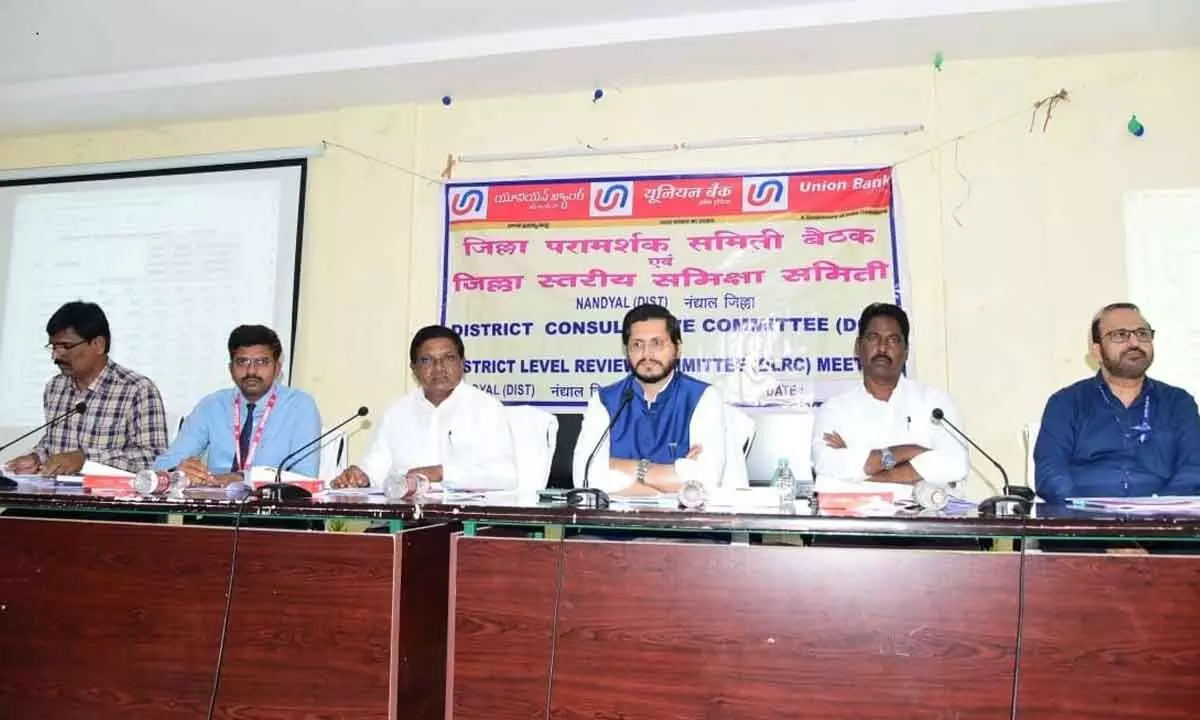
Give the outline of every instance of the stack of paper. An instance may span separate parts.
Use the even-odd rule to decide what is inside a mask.
[[[1081,509],[1113,513],[1159,515],[1193,515],[1200,514],[1200,496],[1170,496],[1168,497],[1111,497],[1067,498],[1067,504],[1071,507]]]

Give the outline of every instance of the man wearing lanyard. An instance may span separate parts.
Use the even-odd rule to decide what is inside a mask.
[[[316,438],[322,429],[315,401],[307,393],[284,386],[277,379],[282,367],[282,345],[276,333],[262,325],[242,325],[233,330],[228,341],[229,369],[236,388],[221,389],[203,398],[184,422],[178,436],[165,453],[155,460],[154,469],[165,470],[177,467],[188,475],[192,482],[201,485],[222,485],[242,479],[242,470],[256,465],[276,466],[292,452]],[[320,448],[314,447],[312,452],[297,459],[289,469],[301,475],[317,477]]]
[[[1072,497],[1142,497],[1154,495],[1200,495],[1200,418],[1194,398],[1184,390],[1145,376],[1154,358],[1154,331],[1133,303],[1114,303],[1102,308],[1091,323],[1091,355],[1100,366],[1098,375],[1075,383],[1053,394],[1046,404],[1034,452],[1036,492],[1047,501],[1059,502]]]

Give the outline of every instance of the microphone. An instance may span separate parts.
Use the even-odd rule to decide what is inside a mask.
[[[621,414],[633,399],[634,393],[632,387],[627,387],[623,392],[621,402],[602,435],[595,445],[588,457],[584,467],[583,487],[574,489],[565,494],[565,498],[568,504],[576,506],[586,504],[599,508],[605,508],[609,506],[610,500],[607,494],[602,490],[590,488],[589,481],[591,464],[600,447],[609,436],[613,427]],[[584,503],[588,496],[594,499],[594,503]]]
[[[319,449],[321,441],[338,430],[355,420],[368,415],[369,411],[366,406],[360,406],[354,414],[321,434],[316,438],[293,451],[282,460],[276,469],[273,483],[264,486],[254,493],[265,501],[278,502],[307,499],[312,497],[312,493],[300,486],[288,483],[282,483],[281,478],[282,472],[286,469],[290,470],[293,466],[313,451]]]
[[[53,426],[75,414],[83,413],[86,409],[86,403],[81,401],[76,404],[68,411],[53,418],[39,427],[35,428],[0,446],[0,452],[9,448],[34,434]],[[16,481],[6,476],[0,471],[0,489],[9,490],[15,489],[19,485]]]
[[[1032,506],[1034,494],[1029,487],[1011,485],[1006,471],[1000,463],[946,417],[942,408],[933,408],[931,415],[935,422],[944,424],[952,429],[998,469],[1002,477],[1002,495],[994,496],[981,502],[978,509],[981,516],[988,517],[1027,516]]]
[[[4,451],[24,439],[38,432],[48,428],[66,419],[72,415],[79,413],[83,413],[86,409],[86,403],[81,401],[76,404],[68,411],[52,419],[40,426],[19,436],[11,441],[0,446],[0,452]]]

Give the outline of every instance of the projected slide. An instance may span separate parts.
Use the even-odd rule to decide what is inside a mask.
[[[47,318],[64,302],[80,299],[100,303],[108,316],[113,336],[112,359],[156,381],[170,415],[184,415],[201,396],[228,383],[225,343],[231,328],[242,323],[261,323],[274,327],[286,344],[290,338],[300,167],[289,167],[0,188],[0,219],[11,218],[0,230],[7,235],[7,282],[3,290],[3,327],[0,338],[0,428],[30,427],[41,423],[41,390],[56,370],[45,347]]]

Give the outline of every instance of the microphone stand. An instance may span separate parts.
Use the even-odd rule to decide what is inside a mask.
[[[935,408],[932,412],[933,421],[946,425],[980,453],[998,469],[1002,478],[1002,494],[985,499],[978,505],[978,511],[981,517],[1027,517],[1031,511],[1034,497],[1033,490],[1025,486],[1011,486],[1007,473],[1001,464],[947,418],[941,408]]]
[[[569,506],[603,509],[610,507],[611,500],[607,493],[597,488],[590,488],[589,481],[591,464],[600,447],[609,435],[618,418],[632,400],[634,394],[632,388],[626,388],[622,396],[622,401],[600,438],[589,455],[584,467],[583,488],[573,488],[564,494],[564,499]]]
[[[361,406],[353,415],[324,432],[316,438],[293,451],[281,461],[276,469],[273,482],[264,486],[255,492],[264,502],[285,502],[302,500],[312,498],[312,493],[300,486],[290,483],[282,483],[282,471],[293,466],[287,464],[306,450],[315,445],[319,447],[321,441],[358,418],[365,417],[369,411],[366,406]]]
[[[53,426],[75,414],[82,413],[86,410],[86,403],[81,401],[75,404],[70,410],[55,417],[40,426],[35,428],[0,446],[0,453],[21,441],[40,431],[44,430]],[[6,475],[0,469],[0,490],[11,490],[18,487],[18,482]]]

